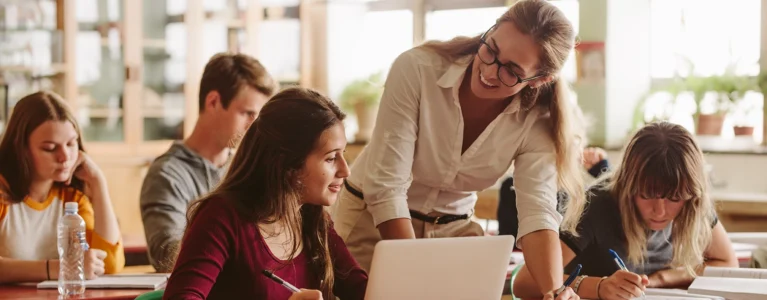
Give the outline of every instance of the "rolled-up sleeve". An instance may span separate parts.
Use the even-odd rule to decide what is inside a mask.
[[[368,172],[364,175],[363,186],[363,191],[368,210],[372,215],[375,226],[389,220],[401,218],[410,218],[407,202],[407,191],[412,181],[411,175],[418,128],[418,119],[420,96],[420,78],[419,63],[412,49],[400,55],[393,64],[389,72],[380,104],[375,128],[372,135],[371,143],[367,146],[370,150],[366,168]]]
[[[514,167],[514,180],[517,199],[516,203],[518,211],[519,229],[517,239],[517,244],[521,249],[520,239],[528,234],[540,230],[551,230],[558,232],[562,217],[557,210],[557,178],[555,145],[550,133],[550,121],[545,117],[535,122],[520,149],[519,155],[515,158]]]

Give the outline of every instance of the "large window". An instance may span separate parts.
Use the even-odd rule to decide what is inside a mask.
[[[651,0],[651,70],[653,78],[668,78],[676,75],[687,76],[692,67],[696,75],[707,76],[722,74],[729,66],[738,75],[757,75],[759,71],[761,0]]]

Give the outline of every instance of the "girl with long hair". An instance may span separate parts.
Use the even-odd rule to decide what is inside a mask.
[[[316,92],[301,88],[291,88],[280,92],[267,102],[254,122],[243,137],[224,179],[210,194],[190,205],[187,226],[176,263],[164,294],[164,299],[335,299],[363,299],[368,275],[356,263],[333,228],[329,215],[323,208],[336,200],[344,179],[350,174],[344,156],[346,141],[342,120],[346,117],[333,102]],[[264,271],[271,272],[291,284],[304,290],[295,294],[263,275]]]
[[[23,282],[35,282],[57,279],[59,274],[59,255],[57,251],[57,226],[63,213],[66,202],[78,202],[78,214],[85,220],[86,240],[90,246],[84,257],[84,274],[86,279],[92,279],[101,275],[119,272],[124,267],[125,259],[118,223],[109,196],[106,179],[102,171],[85,152],[78,123],[62,98],[54,93],[42,91],[21,98],[14,108],[0,145],[0,283]]]
[[[578,236],[564,233],[560,236],[565,272],[569,272],[577,264],[583,265],[581,276],[571,285],[583,299],[631,299],[639,296],[646,287],[686,287],[707,266],[738,267],[738,262],[723,225],[717,219],[713,203],[708,194],[708,182],[704,167],[704,156],[693,135],[681,126],[666,122],[648,124],[636,133],[625,148],[621,164],[609,172],[590,189],[588,206],[578,228]],[[520,297],[540,297],[526,268],[520,272],[514,283],[514,294]],[[627,271],[619,270],[610,251],[614,251],[625,263]]]

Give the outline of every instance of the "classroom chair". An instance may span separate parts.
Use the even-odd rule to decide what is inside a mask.
[[[142,294],[135,298],[135,300],[161,300],[163,296],[164,292],[164,289],[160,289]]]
[[[524,263],[517,265],[513,271],[512,272],[510,278],[509,288],[510,288],[509,292],[512,297],[513,300],[520,300],[520,298],[517,298],[513,293],[513,283],[515,279],[516,276],[521,269],[524,264]]]

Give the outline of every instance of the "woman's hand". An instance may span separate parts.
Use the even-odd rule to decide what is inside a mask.
[[[543,300],[580,300],[580,298],[574,291],[571,287],[566,287],[563,291],[556,296],[556,299],[554,296],[556,290],[551,291],[544,295]]]
[[[317,290],[309,290],[301,289],[301,291],[296,293],[293,293],[289,299],[287,300],[323,300],[323,298],[321,292]]]
[[[600,299],[612,300],[617,299],[630,299],[641,296],[643,292],[649,283],[649,278],[645,275],[640,275],[626,271],[621,270],[616,272],[611,276],[602,281],[597,292]]]
[[[76,177],[84,182],[86,186],[84,191],[87,196],[91,197],[89,191],[97,187],[101,187],[102,184],[106,182],[105,178],[102,172],[95,162],[83,151],[79,151],[78,157],[69,180],[65,184],[70,185],[73,177]]]
[[[85,279],[89,280],[97,278],[105,273],[105,267],[104,260],[107,254],[105,251],[98,249],[90,249],[84,253],[85,258],[84,261],[84,267]]]
[[[595,165],[607,157],[606,151],[600,148],[594,147],[590,147],[583,150],[583,163],[586,170],[591,169]]]

